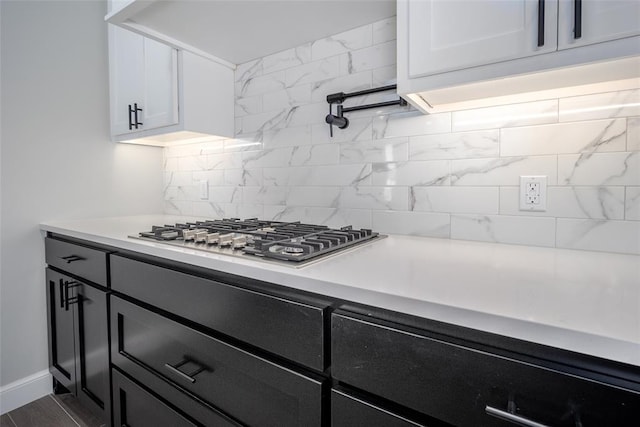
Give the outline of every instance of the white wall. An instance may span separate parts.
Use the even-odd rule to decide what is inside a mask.
[[[107,9],[104,1],[1,1],[1,8],[1,188],[0,361],[0,385],[4,386],[48,368],[43,239],[37,224],[46,220],[160,212],[162,208],[162,150],[154,147],[122,145],[111,142],[109,136],[107,31],[103,18]]]

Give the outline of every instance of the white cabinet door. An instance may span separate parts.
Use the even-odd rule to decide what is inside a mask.
[[[109,24],[111,123],[112,135],[119,135],[176,124],[178,120],[178,100],[177,51],[171,47],[118,27]],[[139,110],[137,117],[139,125],[135,127],[136,119],[135,112],[129,112],[137,106]]]
[[[640,0],[560,0],[559,9],[559,49],[565,49],[633,36],[640,35]],[[575,29],[580,32],[580,38],[574,33]]]
[[[508,0],[408,0],[408,24],[409,60],[408,69],[410,78],[436,74],[448,71],[457,70],[549,52],[557,50],[557,0]],[[539,26],[539,7],[544,4],[543,25]],[[543,33],[544,37],[539,46],[539,32]]]
[[[151,39],[144,38],[144,95],[142,111],[143,124],[141,129],[148,129],[172,125],[178,123],[178,87],[177,64],[177,50]]]
[[[142,102],[144,94],[144,37],[132,32],[126,31],[109,24],[109,44],[110,96],[111,130],[114,135],[131,132],[130,126],[132,118],[128,107]]]

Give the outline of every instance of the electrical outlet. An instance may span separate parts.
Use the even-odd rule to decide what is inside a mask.
[[[546,211],[546,200],[547,180],[547,176],[520,176],[520,210],[527,211]]]
[[[200,180],[199,183],[199,191],[200,199],[208,200],[209,196],[208,185],[208,180]]]

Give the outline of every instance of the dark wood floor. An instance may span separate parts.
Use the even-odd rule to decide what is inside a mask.
[[[80,406],[76,398],[70,394],[63,394],[59,395],[49,395],[7,413],[0,417],[0,427],[102,427],[106,425],[102,423],[88,411]]]

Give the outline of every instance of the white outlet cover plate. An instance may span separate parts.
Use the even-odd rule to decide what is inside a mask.
[[[519,207],[521,211],[546,211],[547,197],[547,176],[520,176]],[[538,183],[539,193],[537,199],[537,203],[532,203],[528,202],[527,185],[530,183]]]

